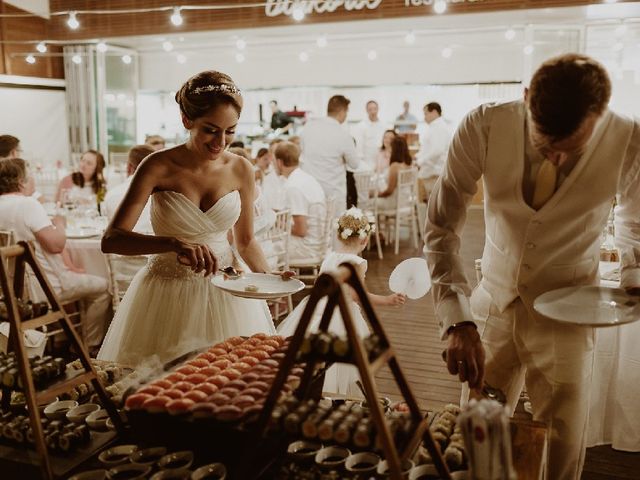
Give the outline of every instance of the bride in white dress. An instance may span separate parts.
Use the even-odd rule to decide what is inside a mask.
[[[225,151],[225,146],[232,141],[241,111],[242,99],[231,78],[219,72],[207,71],[190,78],[175,96],[181,110],[182,121],[190,136],[187,143],[151,154],[138,167],[128,190],[102,240],[102,252],[129,255],[151,254],[148,264],[138,272],[121,302],[97,358],[135,365],[155,355],[162,361],[168,361],[191,350],[214,343],[230,336],[249,335],[259,332],[273,334],[275,330],[265,302],[235,297],[214,287],[209,276],[222,266],[231,265],[234,260],[228,237],[231,227],[238,253],[253,272],[267,272],[268,265],[253,233],[254,178],[252,165],[245,159]],[[151,197],[151,220],[155,235],[147,235],[131,232],[149,197]]]

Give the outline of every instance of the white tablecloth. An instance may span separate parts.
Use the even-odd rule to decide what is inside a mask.
[[[611,444],[614,449],[635,452],[640,451],[640,410],[638,403],[640,394],[640,322],[617,327],[601,328],[597,329],[594,356],[594,364],[590,402],[588,433],[587,441],[589,446]],[[615,267],[614,263],[601,263],[601,274]],[[602,285],[617,286],[614,282],[602,281]]]
[[[109,281],[109,277],[107,261],[105,256],[102,252],[100,247],[101,241],[100,237],[95,238],[81,239],[67,239],[66,248],[69,251],[71,258],[75,265],[84,269],[86,273],[102,277]]]

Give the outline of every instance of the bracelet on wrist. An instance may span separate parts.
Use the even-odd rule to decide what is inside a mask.
[[[460,321],[462,322],[457,322],[453,324],[448,327],[446,332],[448,336],[453,330],[454,330],[461,327],[468,326],[473,326],[477,331],[477,326],[475,322],[471,321]]]

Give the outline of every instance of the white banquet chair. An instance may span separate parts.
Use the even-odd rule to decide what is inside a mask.
[[[379,230],[375,213],[376,196],[370,197],[370,191],[373,190],[377,191],[375,179],[376,177],[374,172],[370,171],[359,171],[354,173],[354,177],[358,196],[358,206],[363,212],[372,214],[374,221],[375,230],[374,232],[378,256],[379,259],[383,259]]]
[[[112,304],[114,313],[115,313],[135,274],[146,265],[148,258],[146,255],[128,255],[106,254],[109,276],[109,284],[112,297]]]
[[[386,225],[388,231],[393,227],[395,240],[394,254],[399,254],[399,246],[400,228],[403,222],[407,222],[410,229],[410,234],[413,240],[414,248],[418,248],[418,230],[416,214],[417,204],[417,170],[415,167],[399,171],[396,190],[393,194],[395,197],[395,207],[390,209],[381,209],[377,200],[375,214],[378,225]]]
[[[267,257],[268,264],[279,271],[284,271],[289,270],[289,242],[291,235],[291,217],[290,210],[287,209],[276,212],[274,224],[267,233],[266,237],[271,243],[271,248]],[[284,315],[288,314],[293,308],[291,295],[287,295],[286,300],[287,308],[281,311],[282,302],[281,299],[275,299],[272,303],[274,307],[274,320],[278,320]]]
[[[315,252],[314,256],[303,260],[290,261],[290,268],[296,272],[299,279],[308,282],[307,289],[311,287],[319,275],[319,270],[329,248],[332,236],[333,228],[333,223],[337,202],[333,197],[326,201],[326,209],[324,217],[319,218],[322,230],[322,238],[313,248]],[[314,210],[319,210],[317,206],[311,205],[312,215]],[[312,271],[308,274],[302,274],[301,271]]]

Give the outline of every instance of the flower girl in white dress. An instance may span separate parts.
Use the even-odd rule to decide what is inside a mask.
[[[337,269],[340,264],[347,262],[352,263],[363,281],[367,268],[367,261],[359,255],[367,245],[372,228],[368,218],[362,211],[356,208],[351,208],[342,214],[336,223],[337,237],[336,248],[327,255],[320,268],[320,273]],[[359,378],[356,366],[344,364],[336,364],[326,372],[323,391],[342,394],[353,397],[363,396],[355,383]],[[309,297],[305,297],[297,306],[288,317],[284,319],[277,329],[280,335],[289,336],[294,334],[307,303]],[[403,294],[379,295],[368,293],[369,299],[374,306],[399,306],[404,304],[406,298]],[[363,317],[360,307],[356,302],[349,300],[355,328],[360,338],[366,337],[370,332],[368,324]],[[325,296],[318,302],[307,332],[314,332],[318,329],[327,299]],[[346,331],[337,306],[329,326],[329,331],[346,338]],[[351,299],[357,299],[354,291]]]

